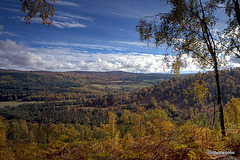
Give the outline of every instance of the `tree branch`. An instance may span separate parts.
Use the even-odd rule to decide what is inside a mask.
[[[231,40],[235,47],[238,51],[239,52],[240,52],[240,48],[239,47],[236,43],[233,38]],[[234,53],[237,57],[235,58],[240,58],[240,55],[235,52]]]

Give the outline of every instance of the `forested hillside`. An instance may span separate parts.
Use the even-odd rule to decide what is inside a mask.
[[[168,74],[138,74],[123,72],[31,72],[0,70],[0,101],[43,101],[47,97],[53,100],[75,100],[81,97],[90,97],[98,95],[104,95],[109,92],[116,93],[133,91],[140,87],[147,86],[157,81],[161,81],[166,79],[170,79],[172,75]]]
[[[90,81],[102,83],[114,83],[108,79],[117,80],[121,79],[121,81],[116,83],[124,83],[123,77],[126,79],[136,79],[136,77],[129,77],[125,75],[122,77],[123,72],[118,75],[115,71],[114,74],[110,73],[97,73],[99,74],[104,74],[100,76],[92,73],[87,73],[92,75],[86,77],[86,73],[74,75],[66,73],[44,73],[44,75],[33,73],[35,74],[25,73],[7,73],[9,76],[2,76],[1,83],[10,85],[16,78],[20,83],[16,83],[16,88],[21,89],[20,85],[25,85],[26,88],[23,93],[19,93],[18,98],[28,95],[33,96],[31,100],[42,100],[37,103],[35,102],[20,105],[17,107],[11,107],[11,103],[9,103],[9,107],[6,107],[0,110],[0,114],[7,118],[18,118],[33,122],[38,122],[42,108],[44,108],[46,102],[50,103],[54,106],[51,113],[53,113],[52,118],[54,123],[59,122],[71,123],[80,122],[83,124],[94,124],[99,125],[102,121],[90,116],[86,117],[89,118],[88,123],[83,122],[85,116],[93,114],[89,112],[99,113],[102,117],[100,119],[106,121],[106,116],[107,111],[112,110],[120,112],[124,109],[127,109],[135,112],[139,106],[144,107],[147,109],[153,109],[159,107],[167,109],[171,116],[185,120],[189,117],[188,113],[190,108],[200,111],[204,105],[211,111],[216,104],[216,92],[214,86],[213,73],[209,72],[202,74],[188,75],[183,78],[173,77],[169,80],[160,81],[148,87],[143,87],[136,91],[132,90],[131,93],[121,90],[110,88],[101,89],[92,87]],[[223,96],[223,101],[225,105],[233,97],[240,97],[240,69],[238,68],[221,71]],[[201,103],[195,92],[189,93],[188,92],[196,87],[196,82],[202,83],[198,86],[208,89],[202,98]],[[4,87],[3,92],[12,92],[16,93],[17,89],[12,88],[2,85]],[[45,86],[50,86],[51,90],[45,90]],[[73,114],[80,115],[78,114],[85,115],[77,118]],[[36,95],[36,93],[42,93],[41,97]],[[67,115],[63,112],[69,110]],[[212,111],[208,118],[212,116],[213,112]],[[6,81],[7,78],[12,80],[10,81]],[[0,95],[4,97],[5,93]],[[100,112],[106,112],[104,115]],[[65,98],[67,94],[69,98]],[[58,97],[62,95],[62,99]],[[129,73],[123,73],[126,74],[132,75]],[[71,112],[73,109],[75,113]],[[98,123],[92,122],[90,121],[95,121]],[[48,74],[51,76],[46,76]],[[34,98],[34,96],[39,98]]]
[[[78,0],[21,0],[17,2],[13,0],[2,0],[0,7],[0,120],[0,160],[214,160],[236,160],[240,158],[240,68],[230,68],[240,66],[240,0],[118,0]],[[37,25],[40,23],[49,27],[44,27]],[[23,22],[30,26],[22,26]],[[160,74],[166,72],[173,74]]]
[[[174,77],[169,80],[165,80],[164,82],[159,82],[149,87],[142,88],[136,92],[137,97],[136,100],[143,102],[148,102],[151,97],[153,97],[159,102],[166,100],[176,105],[180,108],[183,108],[196,105],[196,101],[194,101],[194,94],[187,94],[186,92],[193,89],[194,82],[200,81],[198,82],[204,84],[208,91],[205,96],[204,103],[208,104],[212,103],[213,98],[216,97],[216,94],[214,78],[214,72],[206,72],[208,73],[201,74],[189,75],[183,78]],[[239,67],[234,69],[224,70],[221,71],[221,85],[223,97],[223,103],[225,104],[233,97],[240,97],[240,71]],[[202,83],[201,81],[204,77],[204,81]]]
[[[168,80],[164,80],[147,87],[143,87],[130,93],[120,90],[114,90],[107,88],[99,90],[90,96],[77,97],[77,99],[70,101],[57,101],[50,96],[49,98],[47,90],[43,101],[23,104],[14,107],[8,106],[0,108],[0,128],[0,159],[94,159],[204,159],[219,158],[219,155],[209,153],[216,151],[228,152],[232,154],[223,156],[239,156],[239,144],[240,136],[239,127],[240,109],[239,92],[240,68],[221,71],[221,82],[223,90],[224,108],[227,137],[224,139],[221,138],[217,107],[213,101],[215,94],[213,78],[213,72],[208,72],[203,74],[189,75],[181,78],[173,77]],[[27,86],[30,88],[37,84],[37,79],[44,79],[42,86],[46,83],[55,87],[58,85],[62,88],[66,88],[73,93],[77,90],[69,90],[74,85],[79,84],[78,88],[83,87],[92,80],[96,84],[96,77],[99,83],[109,83],[105,81],[108,73],[104,73],[106,76],[87,75],[78,73],[73,75],[66,73],[20,73],[13,73],[6,74],[1,80],[1,84],[9,84],[15,80],[20,81],[21,79],[21,84],[34,84]],[[115,73],[111,78],[111,82],[119,83],[125,81],[134,81],[134,77],[126,77],[129,79],[121,79],[122,77]],[[24,79],[21,74],[23,74],[28,82],[24,83]],[[198,91],[198,95],[190,91]],[[201,91],[200,87],[208,89]],[[12,80],[8,82],[4,82],[8,79]],[[67,76],[69,78],[58,78]],[[28,94],[27,89],[24,93]],[[31,92],[32,88],[28,90]]]

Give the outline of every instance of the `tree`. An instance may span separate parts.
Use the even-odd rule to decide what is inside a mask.
[[[101,127],[107,131],[108,133],[109,131],[110,139],[113,140],[114,140],[118,137],[119,133],[119,132],[116,128],[116,115],[112,112],[108,112],[108,124],[101,124]]]
[[[0,116],[0,147],[4,146],[6,141],[6,135],[7,125],[4,121],[3,117]]]
[[[195,83],[193,83],[189,86],[187,91],[186,92],[187,95],[189,95],[193,96],[193,101],[197,103],[195,104],[200,104],[202,107],[205,103],[206,97],[209,92],[205,82],[204,81],[205,78],[202,76],[201,80],[196,80]]]
[[[216,86],[217,94],[217,100],[219,108],[219,116],[221,128],[222,135],[225,136],[225,130],[223,110],[222,97],[220,83],[219,68],[221,64],[222,58],[222,51],[218,44],[219,39],[213,34],[212,30],[215,25],[217,21],[216,17],[214,16],[214,12],[217,8],[216,2],[210,1],[204,1],[204,3],[200,0],[191,0],[187,1],[181,0],[176,1],[174,0],[167,0],[167,4],[171,5],[171,9],[169,13],[161,13],[151,17],[142,18],[137,26],[137,30],[139,33],[141,41],[146,41],[149,43],[154,43],[157,47],[161,45],[165,45],[169,48],[174,48],[174,51],[171,51],[172,55],[176,57],[172,64],[172,66],[174,73],[179,74],[180,68],[186,65],[184,61],[185,54],[189,57],[191,57],[198,63],[201,68],[210,68],[214,69],[215,75]],[[168,58],[167,53],[165,58]],[[149,23],[149,19],[151,20]]]
[[[27,13],[24,19],[26,23],[26,24],[30,24],[32,19],[36,17],[38,14],[41,19],[43,24],[46,25],[51,26],[51,25],[53,21],[52,17],[53,17],[55,11],[55,7],[50,2],[56,3],[55,2],[55,0],[20,0],[22,7],[21,11],[25,13],[26,11]]]
[[[158,107],[158,104],[156,99],[154,98],[156,97],[152,97],[151,95],[150,100],[148,104],[148,108],[153,108],[153,109]]]
[[[240,102],[238,98],[236,98],[232,97],[231,101],[228,102],[226,106],[226,110],[227,116],[226,118],[229,123],[238,124],[239,124],[240,120]]]
[[[227,22],[228,26],[225,30],[224,36],[221,36],[221,40],[226,51],[227,52],[236,56],[236,58],[240,58],[240,36],[239,32],[240,22],[240,4],[239,0],[211,0],[218,3],[222,6],[218,6],[218,8],[224,8],[226,14],[229,18]]]

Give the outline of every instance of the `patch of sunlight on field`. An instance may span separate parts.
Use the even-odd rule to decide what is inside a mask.
[[[105,89],[107,87],[112,89],[116,89],[129,88],[138,89],[138,88],[150,86],[152,84],[146,83],[137,83],[139,84],[124,85],[112,85],[114,84],[110,85],[106,85],[96,84],[92,84],[92,86],[97,87],[103,89]]]
[[[33,101],[29,102],[19,102],[13,101],[9,101],[7,102],[0,102],[0,108],[2,108],[6,106],[13,106],[13,107],[23,104],[39,103],[44,103],[42,102]]]

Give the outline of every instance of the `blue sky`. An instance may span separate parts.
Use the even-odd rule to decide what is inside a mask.
[[[169,71],[164,63],[162,54],[167,50],[163,47],[156,48],[153,46],[149,46],[145,43],[139,41],[139,36],[135,29],[140,17],[154,15],[160,12],[167,12],[169,8],[164,3],[159,0],[66,0],[56,0],[55,6],[56,10],[54,17],[54,21],[51,27],[44,26],[38,18],[34,19],[30,25],[25,25],[24,19],[24,13],[20,12],[21,6],[20,2],[15,0],[1,0],[0,9],[0,68],[8,69],[29,70],[66,71],[120,71],[151,73]],[[196,72],[200,70],[189,58],[189,67],[185,68],[182,72]]]

